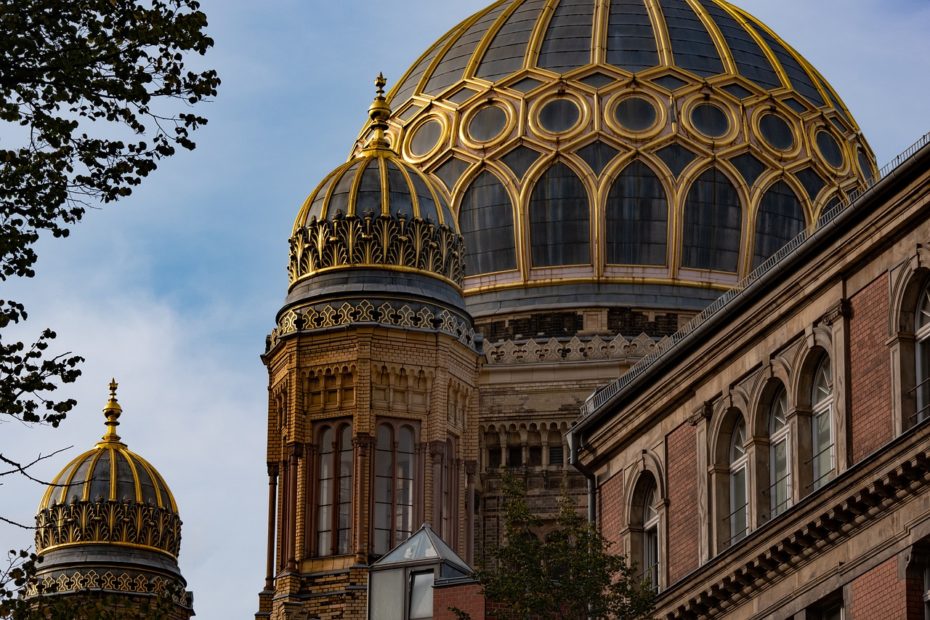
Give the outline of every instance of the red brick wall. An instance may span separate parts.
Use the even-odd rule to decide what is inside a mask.
[[[622,548],[620,544],[620,533],[624,528],[624,493],[623,476],[622,471],[601,484],[599,491],[599,498],[600,502],[599,513],[600,528],[603,536],[612,543],[610,550],[614,553],[622,553]]]
[[[897,557],[894,557],[856,579],[851,585],[852,593],[851,607],[849,617],[853,620],[909,620],[907,613],[907,603],[906,582],[898,577]]]
[[[889,351],[886,344],[889,307],[888,276],[884,274],[851,298],[852,315],[850,321],[851,434],[853,463],[859,462],[893,438],[893,423],[891,401],[891,372]]]
[[[700,527],[696,518],[698,511],[697,482],[698,477],[695,428],[689,424],[684,424],[667,436],[668,515],[668,537],[667,541],[669,585],[673,584],[699,566],[699,543]]]
[[[470,583],[459,585],[434,588],[434,620],[456,620],[456,615],[448,609],[454,607],[469,614],[472,620],[483,620],[485,616],[485,603],[481,585],[476,583]]]

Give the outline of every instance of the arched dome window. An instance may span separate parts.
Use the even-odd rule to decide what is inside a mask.
[[[321,429],[318,447],[319,453],[317,519],[317,556],[342,555],[350,553],[350,534],[353,472],[353,452],[351,427],[348,423],[338,427],[326,426]]]
[[[805,226],[805,218],[802,206],[795,192],[783,181],[779,181],[766,192],[761,201],[755,224],[755,237],[753,263],[753,268],[756,268],[804,230]]]
[[[585,264],[590,262],[590,216],[588,196],[585,187],[577,175],[564,163],[559,162],[552,166],[537,183],[533,191],[529,207],[532,266],[542,267]]]
[[[460,210],[459,225],[464,238],[466,275],[474,275],[516,269],[516,259],[512,205],[510,198],[505,188],[495,175],[488,171],[483,171],[470,185],[463,198]]]
[[[706,269],[729,272],[738,271],[742,218],[742,209],[737,190],[729,179],[718,169],[712,168],[703,173],[693,184],[688,194],[684,211],[682,266],[687,268]]]
[[[606,229],[607,258],[608,264],[641,265],[662,265],[666,264],[668,209],[666,193],[659,178],[650,168],[640,161],[635,161],[626,167],[614,183],[609,193],[606,208]]]

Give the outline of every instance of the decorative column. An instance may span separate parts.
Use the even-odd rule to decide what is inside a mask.
[[[268,508],[267,551],[265,590],[271,592],[274,588],[274,565],[276,541],[275,542],[276,524],[276,509],[278,473],[278,463],[268,463],[267,467],[269,479]]]

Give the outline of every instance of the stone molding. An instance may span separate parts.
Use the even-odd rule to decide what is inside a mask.
[[[384,301],[375,306],[370,300],[317,304],[287,311],[281,317],[277,326],[271,333],[267,342],[267,351],[273,349],[283,337],[300,332],[308,332],[362,324],[374,324],[391,327],[437,331],[450,335],[469,347],[478,350],[480,338],[468,321],[444,308],[425,304],[413,304]]]
[[[485,344],[488,365],[500,365],[574,361],[638,359],[666,346],[667,337],[661,340],[642,334],[631,340],[619,334],[607,341],[597,334],[591,338],[581,338],[577,336],[567,339],[552,338],[538,341],[533,339],[522,341],[507,340],[493,344]]]

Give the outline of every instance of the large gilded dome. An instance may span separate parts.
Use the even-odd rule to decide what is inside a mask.
[[[465,240],[465,298],[474,317],[546,307],[621,305],[698,311],[804,229],[813,227],[822,211],[870,181],[875,171],[873,154],[841,99],[816,69],[761,22],[724,0],[500,0],[456,26],[417,60],[387,96],[393,111],[388,134],[406,160],[442,184]],[[354,152],[358,154],[370,137],[364,130]]]

